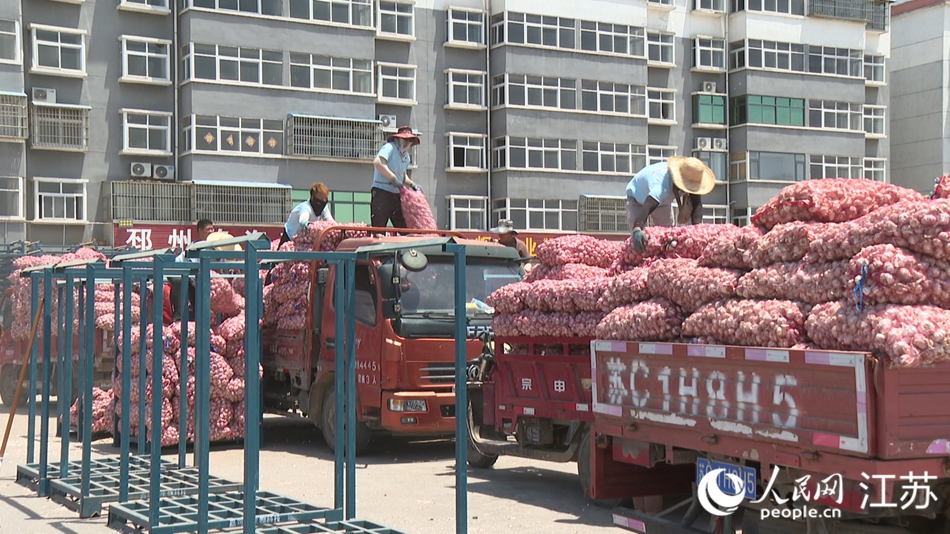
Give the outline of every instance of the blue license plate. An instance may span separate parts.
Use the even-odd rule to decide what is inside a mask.
[[[731,480],[724,476],[728,473],[738,476],[744,483],[744,494],[747,499],[752,500],[756,499],[757,487],[757,474],[755,468],[717,461],[710,461],[705,458],[698,458],[696,464],[696,479],[697,483],[710,471],[718,469],[724,470],[717,478],[717,484],[720,490],[729,494],[736,494],[736,489]]]

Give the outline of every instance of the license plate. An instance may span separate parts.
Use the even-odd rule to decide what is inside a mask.
[[[736,489],[733,485],[732,481],[724,475],[731,474],[738,476],[744,483],[744,494],[747,499],[752,500],[756,499],[757,483],[757,474],[755,468],[717,461],[710,461],[705,458],[698,458],[696,464],[696,479],[697,483],[710,471],[718,469],[724,470],[717,478],[717,484],[720,490],[729,494],[736,494]]]

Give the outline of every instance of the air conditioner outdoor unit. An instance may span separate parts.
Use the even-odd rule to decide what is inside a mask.
[[[717,93],[717,86],[716,82],[706,81],[702,83],[702,92],[709,93]]]
[[[381,123],[381,128],[385,130],[397,130],[397,117],[394,115],[379,115],[378,119]]]
[[[55,89],[44,88],[34,87],[32,90],[32,101],[36,102],[57,103],[56,93]]]
[[[724,138],[714,138],[712,141],[712,146],[713,150],[726,151],[728,148],[727,140]]]
[[[130,171],[133,178],[150,178],[152,175],[152,164],[148,163],[140,162],[132,162]]]
[[[700,150],[709,150],[712,145],[712,139],[708,137],[697,137],[695,141],[696,148]]]
[[[154,165],[153,170],[152,177],[158,179],[172,181],[175,179],[175,167],[171,165]]]

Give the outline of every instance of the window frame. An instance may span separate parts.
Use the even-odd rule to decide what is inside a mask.
[[[445,132],[446,144],[446,172],[463,172],[482,173],[487,171],[487,135],[461,132],[450,132]],[[469,158],[467,156],[468,152],[476,149],[479,162],[478,166],[471,166],[467,165],[459,166],[455,165],[454,149],[461,146],[466,155],[465,159],[467,164]],[[456,143],[462,139],[477,140],[480,142],[480,146]]]
[[[572,78],[562,78],[554,76],[548,76],[514,73],[504,73],[493,78],[493,107],[503,106],[527,109],[540,109],[572,112],[577,110],[577,80]],[[505,103],[501,103],[496,99],[502,94],[498,92],[501,85],[496,82],[503,76]],[[512,103],[512,94],[519,95],[522,103]],[[541,98],[541,104],[531,104],[532,98]],[[546,105],[550,96],[555,99],[555,105]],[[564,103],[571,103],[570,107],[564,107]]]
[[[87,31],[83,29],[69,28],[31,23],[29,27],[31,39],[31,64],[30,73],[75,78],[85,78],[88,74],[86,70],[87,65],[86,54],[86,41]],[[39,43],[37,39],[37,31],[55,32],[59,34],[59,40],[56,44],[59,51],[59,60],[61,65],[63,45],[62,38],[63,33],[79,36],[80,40],[79,48],[80,69],[65,69],[61,67],[52,67],[39,64]],[[69,48],[77,48],[72,43],[67,43]],[[44,41],[44,43],[51,43],[51,41]]]
[[[567,232],[574,232],[578,231],[579,205],[579,199],[536,199],[514,198],[504,198],[492,200],[492,219],[495,223],[502,219],[510,219],[514,221],[514,226],[528,230],[547,230]],[[542,226],[532,225],[532,215],[541,216]],[[557,225],[548,226],[548,214],[555,215],[557,219]],[[573,226],[569,218],[565,221],[565,214],[573,214]],[[572,203],[574,207],[570,207]]]
[[[73,224],[88,224],[88,179],[70,179],[43,177],[32,177],[33,184],[34,212],[33,222],[38,223]],[[41,217],[40,200],[40,196],[50,195],[56,198],[61,198],[65,201],[69,198],[77,199],[82,198],[81,207],[83,214],[83,218],[67,218]],[[60,193],[40,193],[37,183],[55,183],[60,184]],[[82,194],[78,194],[63,193],[61,187],[65,184],[82,184]]]
[[[182,154],[211,154],[238,157],[279,158],[284,156],[286,142],[285,124],[283,119],[270,119],[190,114],[182,117],[181,124],[181,133],[183,141]],[[209,135],[214,129],[214,140],[216,147],[213,151],[199,148],[197,141],[199,137],[199,129],[208,130]],[[221,149],[222,138],[229,132],[239,134],[238,150]],[[243,133],[259,133],[258,140],[254,144],[262,148],[255,150],[243,150]],[[263,148],[266,144],[263,140],[269,134],[279,134],[275,147],[271,147],[272,152],[265,152]],[[275,123],[280,123],[280,128],[266,128],[264,121]],[[222,124],[222,118],[231,121],[237,120],[239,125]],[[250,121],[259,121],[257,129],[251,126]],[[210,118],[214,119],[215,124],[206,124]],[[198,124],[198,117],[203,119],[205,123]],[[248,126],[243,125],[244,120],[249,121]]]
[[[885,67],[886,57],[882,54],[864,54],[864,69],[865,85],[874,86],[882,86],[886,85],[886,71]],[[881,73],[879,79],[873,75],[877,72]],[[871,75],[869,78],[869,71]]]
[[[0,179],[13,180],[17,180],[17,184],[16,189],[11,190],[0,187],[0,195],[7,193],[11,193],[16,194],[18,215],[0,215],[0,220],[5,221],[26,221],[26,208],[25,197],[26,190],[24,186],[25,184],[25,178],[20,176],[4,176],[0,175]]]
[[[727,52],[725,39],[721,38],[706,36],[697,36],[693,38],[692,70],[722,72],[726,70],[727,62]],[[702,64],[702,57],[704,53],[708,53],[712,60],[710,65],[706,65]],[[715,58],[718,52],[721,56],[721,65],[715,65]],[[703,41],[709,41],[708,46],[703,46]],[[721,44],[721,48],[716,46],[717,43]]]
[[[769,95],[759,95],[749,94],[731,98],[729,103],[730,109],[729,118],[730,126],[748,125],[765,126],[774,126],[796,128],[808,128],[808,107],[804,98],[777,97]],[[782,110],[788,110],[789,119],[788,123],[781,122]],[[796,123],[796,112],[800,112],[801,125]],[[774,118],[770,122],[765,119],[770,116]],[[760,120],[754,120],[756,115],[760,116]],[[800,107],[795,104],[801,103]]]
[[[286,135],[286,157],[338,161],[352,161],[371,162],[386,139],[387,134],[380,127],[379,121],[362,119],[317,116],[300,114],[290,114],[285,121]],[[415,164],[412,158],[410,168]],[[414,154],[411,148],[410,157]]]
[[[651,87],[647,86],[647,102],[648,124],[652,124],[673,125],[677,124],[676,115],[676,97],[677,91],[674,89]],[[653,112],[654,108],[654,104],[659,104],[660,116],[655,117]],[[664,108],[669,108],[669,113],[663,113]],[[664,118],[665,115],[673,118]]]
[[[41,102],[32,102],[33,109],[30,113],[30,145],[33,150],[50,150],[74,152],[86,152],[89,148],[90,124],[89,114],[92,108],[88,106],[65,104],[57,104]],[[37,131],[43,127],[50,128],[52,120],[59,120],[60,124],[56,127],[61,130],[70,126],[75,127],[77,122],[82,130],[81,145],[70,145],[66,143],[54,144],[37,144]],[[43,117],[41,113],[36,110],[39,108],[51,108],[60,110],[60,116],[64,110],[71,110],[85,113],[80,113],[80,117],[76,118],[70,117],[65,124],[62,116],[56,118],[48,117]],[[57,133],[58,140],[63,140],[67,138],[65,134]],[[39,125],[40,121],[51,121],[44,125]]]
[[[662,68],[667,67],[671,68],[676,66],[675,47],[675,36],[673,33],[653,31],[647,31],[646,36],[647,62],[648,66]],[[660,59],[652,59],[654,49],[658,50]],[[664,57],[664,52],[668,52],[668,61]]]
[[[375,97],[375,86],[374,82],[375,68],[373,60],[369,59],[326,56],[321,54],[289,52],[289,87],[300,90]],[[294,69],[307,66],[309,86],[305,87],[294,84]],[[348,84],[350,89],[345,91],[333,88],[334,73],[347,72]],[[315,87],[315,71],[325,71],[329,72],[331,88]],[[367,91],[356,91],[358,73],[369,76],[369,85]],[[308,60],[307,65],[295,61],[295,56],[306,56]],[[356,68],[356,62],[363,62],[368,63],[368,69]],[[313,58],[326,58],[329,64],[319,64]],[[348,61],[349,67],[344,67],[334,64],[338,61]]]
[[[727,95],[718,93],[696,92],[691,94],[693,116],[692,117],[692,126],[710,126],[723,129],[727,127]],[[703,108],[713,107],[713,114],[718,107],[722,117],[721,122],[700,120]],[[703,98],[718,100],[718,102],[703,102]]]
[[[886,106],[863,104],[863,125],[866,138],[882,139],[887,137],[886,130]],[[868,124],[870,120],[872,127],[869,131]],[[874,127],[878,122],[880,127],[878,132],[878,128]]]
[[[233,46],[204,43],[188,42],[181,47],[188,50],[182,54],[182,61],[185,65],[183,78],[182,82],[209,83],[247,87],[276,88],[286,88],[284,81],[284,51],[264,49],[253,47]],[[197,63],[199,58],[214,59],[214,78],[199,77]],[[264,83],[265,75],[265,68],[269,65],[280,65],[280,80],[278,84]],[[244,74],[245,65],[256,65],[257,82],[241,80]],[[229,64],[233,63],[236,70],[237,79],[222,78],[222,67],[224,63]],[[264,59],[267,53],[274,54],[280,54],[280,61],[272,59]],[[214,53],[196,50],[199,47],[214,47]],[[235,49],[234,55],[228,54],[222,54],[222,49]],[[244,56],[245,53],[257,52],[256,57]]]
[[[491,170],[533,171],[540,170],[547,172],[578,172],[577,147],[577,141],[572,139],[548,138],[532,138],[517,136],[505,136],[492,139],[491,144]],[[512,166],[512,153],[522,152],[523,166]],[[573,154],[574,165],[571,169],[565,159],[568,154]],[[557,166],[547,166],[552,156],[556,158]],[[532,165],[532,159],[540,157],[541,166]]]
[[[808,48],[805,44],[759,39],[745,39],[736,43],[742,43],[742,50],[744,50],[744,68],[759,70],[785,72],[808,73]],[[778,66],[784,61],[788,67]],[[768,66],[771,59],[775,66]],[[739,50],[730,50],[730,55]]]
[[[592,113],[648,118],[648,111],[646,91],[646,86],[597,80],[582,79],[580,92],[581,96],[580,105],[580,110],[585,112]],[[597,110],[587,108],[585,98],[591,95],[595,97]],[[628,112],[616,111],[618,102],[626,102]],[[612,103],[613,110],[603,110],[605,101]],[[627,87],[625,92],[622,88]],[[593,84],[593,89],[589,86]]]
[[[375,0],[289,0],[286,18],[295,21],[304,21],[318,24],[363,29],[376,31]],[[314,18],[314,1],[326,5],[330,19]],[[335,13],[334,6],[347,5],[347,23],[333,20]],[[296,17],[291,15],[295,1],[305,3],[308,17]],[[354,22],[354,15],[358,6],[362,6],[369,11],[363,14],[366,18],[366,24],[358,24]]]
[[[418,69],[417,65],[392,63],[386,62],[376,62],[376,93],[377,101],[381,103],[387,103],[397,105],[414,106],[418,104],[416,97],[417,91],[417,79]],[[383,74],[383,68],[388,69],[394,68],[399,69],[412,69],[412,98],[404,98],[398,96],[398,81],[408,79],[401,76],[398,71],[395,77]],[[393,97],[384,94],[384,81],[397,79],[397,96]]]
[[[484,49],[487,45],[487,41],[488,13],[482,10],[466,8],[457,6],[450,6],[446,8],[446,38],[444,46],[451,47],[479,49]],[[470,39],[464,40],[458,40],[454,38],[455,34],[454,28],[457,23],[466,27],[466,35],[471,36],[473,27],[477,24],[479,32],[479,39],[477,42]],[[467,18],[463,20],[454,18],[455,14],[465,13],[467,17],[478,14],[481,18],[481,22],[475,24]]]
[[[808,175],[809,179],[840,178],[863,179],[864,175],[864,163],[862,157],[818,155],[813,154],[809,156],[808,163],[809,168]],[[844,167],[848,168],[848,176],[828,176],[829,172],[825,169],[837,169]],[[821,169],[821,176],[815,176],[816,169]],[[829,163],[829,158],[833,158],[835,160]],[[843,159],[848,161],[844,162]]]
[[[726,7],[726,0],[693,0],[692,10],[704,13],[711,13],[720,14],[725,13]],[[709,7],[703,6],[702,3],[708,3],[712,5]],[[717,2],[720,6],[716,6]]]
[[[161,0],[164,4],[164,6],[155,6],[148,3],[149,0],[138,1],[132,0],[119,0],[118,10],[139,12],[143,13],[159,15],[167,15],[171,13],[169,2],[171,0]]]
[[[864,51],[860,49],[852,49],[818,45],[807,45],[807,52],[806,73],[851,78],[864,78],[864,70],[863,66],[864,56]],[[845,61],[849,74],[843,74],[837,73],[840,61]],[[834,72],[828,72],[829,61],[833,63],[835,67]],[[820,69],[814,69],[813,64],[817,60],[820,64]],[[847,55],[841,55],[841,51],[847,51]]]
[[[169,156],[173,155],[172,148],[172,113],[159,111],[123,108],[118,111],[122,116],[123,126],[122,130],[123,134],[123,147],[119,155],[139,155],[162,156]],[[130,127],[136,129],[145,129],[147,132],[147,138],[150,139],[150,134],[153,129],[160,130],[164,130],[165,136],[165,149],[161,150],[149,148],[134,148],[129,146],[130,132]],[[129,116],[135,115],[146,116],[150,122],[150,117],[164,117],[166,122],[164,127],[148,123],[145,125],[133,124],[129,122]]]
[[[636,26],[592,21],[581,20],[578,32],[577,49],[584,52],[626,57],[647,58],[647,50],[645,28]],[[595,48],[585,48],[585,38],[589,38],[590,34],[593,34]],[[628,52],[616,52],[618,42],[623,42]],[[603,49],[605,43],[611,43],[611,50]]]
[[[376,0],[375,12],[376,36],[380,39],[411,42],[416,40],[415,31],[415,2],[412,0]],[[400,6],[409,8],[408,16],[410,29],[409,33],[401,33],[398,31],[400,26],[399,21],[408,15],[404,12],[399,12]],[[395,22],[396,32],[383,31],[383,16],[395,17]],[[391,4],[395,7],[396,11],[383,11],[383,4]]]
[[[476,110],[485,110],[489,108],[486,101],[487,95],[486,88],[488,73],[483,71],[450,68],[443,71],[445,79],[446,91],[446,102],[443,109]],[[478,85],[481,102],[480,104],[473,104],[470,102],[454,102],[456,85],[463,87],[472,88],[477,85],[471,82],[471,76],[477,76],[482,79]],[[465,75],[467,79],[464,81],[455,81],[455,75]],[[469,96],[468,90],[466,93]]]
[[[808,102],[808,127],[814,129],[843,131],[856,132],[864,132],[864,115],[862,111],[862,104],[848,102],[836,101],[810,100]],[[841,128],[836,125],[843,117],[849,126],[846,128]],[[818,125],[813,124],[813,119],[817,113],[822,123]],[[835,125],[831,126],[826,124],[830,117],[834,117]]]
[[[670,145],[647,145],[647,165],[662,162],[668,160],[669,158],[678,154],[678,147]]]
[[[883,183],[887,183],[886,170],[886,166],[887,158],[876,158],[866,157],[863,158],[864,178],[873,181],[879,181]],[[880,173],[880,179],[878,180],[874,175]],[[878,163],[880,166],[878,169]]]
[[[590,141],[581,141],[581,155],[580,170],[584,172],[591,172],[600,174],[631,175],[647,165],[647,149],[646,145],[631,143],[621,143]],[[587,166],[590,155],[596,155],[596,169]],[[613,170],[606,169],[605,162],[612,161]],[[618,170],[622,166],[617,163],[626,160],[626,168]],[[626,151],[620,150],[626,145]]]
[[[14,26],[13,33],[5,33],[5,35],[11,35],[14,39],[14,58],[10,59],[0,58],[0,64],[9,64],[22,65],[23,59],[23,55],[21,38],[21,25],[20,20],[14,19],[2,19],[7,22],[12,22]]]
[[[29,122],[29,114],[28,110],[29,102],[27,95],[23,93],[0,91],[0,141],[24,142],[30,137]],[[13,135],[3,135],[8,128]]]
[[[137,83],[169,86],[173,83],[171,77],[171,55],[172,41],[168,40],[128,35],[119,36],[122,64],[122,70],[119,80],[120,82]],[[128,63],[130,54],[146,57],[146,65],[148,65],[149,58],[156,57],[164,57],[165,70],[166,74],[165,78],[159,78],[129,74],[129,65]],[[158,45],[166,47],[164,56],[150,52],[147,48],[145,53],[137,51],[128,51],[128,44],[130,41],[144,43],[147,45]]]
[[[484,231],[488,230],[488,214],[489,200],[487,196],[464,195],[448,195],[446,198],[448,206],[449,218],[449,230]],[[469,221],[473,220],[472,214],[479,214],[480,221],[480,225],[460,225],[457,216],[462,213],[468,214]],[[472,207],[472,202],[482,202],[482,208]],[[463,201],[468,205],[462,206],[457,204],[456,201]]]
[[[732,13],[746,11],[764,13],[773,13],[790,16],[799,17],[804,17],[806,9],[804,0],[787,0],[787,9],[777,9],[781,6],[782,0],[774,1],[774,9],[767,9],[769,5],[769,0],[732,0]]]

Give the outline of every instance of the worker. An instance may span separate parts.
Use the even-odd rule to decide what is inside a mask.
[[[518,233],[515,229],[511,220],[500,220],[497,227],[490,230],[497,235],[497,242],[508,247],[515,249],[521,258],[521,260],[518,266],[520,274],[524,276],[525,272],[524,268],[530,256],[528,249],[525,243],[517,237]]]
[[[328,203],[329,195],[329,188],[321,182],[316,182],[310,188],[310,198],[306,201],[299,203],[291,212],[284,226],[278,248],[286,242],[292,240],[298,232],[308,233],[308,225],[313,222],[322,221],[334,223],[336,222],[332,216]]]
[[[410,164],[409,149],[413,146],[420,144],[420,139],[409,126],[401,126],[396,133],[389,136],[386,143],[382,146],[374,160],[374,174],[371,192],[371,223],[373,227],[385,227],[391,221],[394,228],[406,228],[406,223],[403,215],[400,194],[401,187],[408,187],[416,191],[422,191],[421,187],[409,178],[407,171]]]
[[[708,194],[714,188],[716,178],[711,169],[695,157],[673,156],[668,161],[652,164],[640,170],[628,183],[626,189],[626,200],[627,220],[631,230],[631,239],[636,252],[645,252],[647,237],[643,230],[648,218],[652,217],[654,226],[673,226],[672,208],[674,199],[679,207],[678,221],[681,225],[689,222],[696,224],[702,223],[702,207],[701,196]]]
[[[174,319],[180,319],[181,314],[180,305],[180,298],[182,281],[181,277],[169,278],[168,289],[168,299],[172,308],[172,315]],[[190,243],[193,244],[205,241],[215,230],[213,222],[208,219],[200,219],[196,224],[196,238]],[[196,289],[194,279],[190,277],[188,291],[190,307],[193,308],[196,300]],[[185,252],[183,249],[176,258],[177,263],[186,261]],[[199,261],[195,258],[190,258],[190,261]]]

